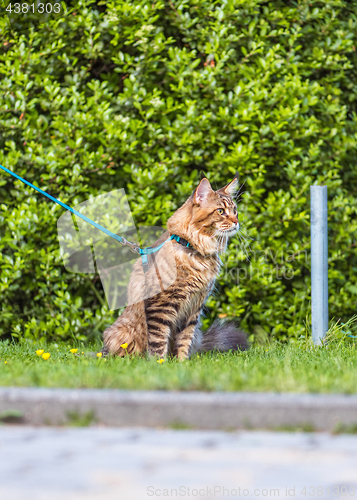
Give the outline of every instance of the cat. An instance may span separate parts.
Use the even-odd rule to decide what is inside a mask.
[[[140,258],[134,267],[127,292],[132,302],[119,317],[103,334],[104,346],[102,351],[104,355],[111,353],[121,356],[128,354],[147,354],[161,358],[171,355],[183,360],[199,352],[210,351],[245,350],[249,347],[246,334],[235,327],[234,323],[215,321],[203,335],[199,328],[199,322],[205,302],[210,294],[221,266],[220,254],[226,250],[229,237],[233,236],[239,229],[237,208],[233,197],[239,185],[236,176],[230,183],[217,191],[213,190],[208,179],[203,178],[193,193],[181,207],[167,221],[167,231],[157,243],[164,241],[171,235],[177,235],[179,241],[172,240],[170,244],[176,264],[176,279],[171,285],[154,296],[138,302],[134,297],[139,297],[142,289],[142,279],[138,279],[141,268]]]

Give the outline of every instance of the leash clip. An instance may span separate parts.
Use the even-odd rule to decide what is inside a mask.
[[[121,242],[123,246],[129,246],[132,251],[136,253],[140,254],[140,249],[136,244],[129,242],[126,238],[122,237],[122,241]]]

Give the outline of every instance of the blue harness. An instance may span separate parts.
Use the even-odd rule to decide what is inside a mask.
[[[69,206],[32,184],[28,181],[1,165],[0,168],[6,172],[45,196],[80,218],[114,239],[121,243],[122,245],[129,246],[131,251],[138,253],[141,257],[144,270],[145,272],[148,267],[148,255],[153,254],[159,251],[167,241],[173,240],[186,247],[193,248],[191,244],[186,240],[174,234],[158,246],[154,247],[141,248],[137,245],[129,241],[125,238],[117,235],[104,227],[98,224]]]

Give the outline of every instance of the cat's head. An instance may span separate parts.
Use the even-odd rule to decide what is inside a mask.
[[[177,210],[173,216],[169,219],[167,226],[171,234],[177,234],[186,239],[202,254],[207,255],[211,255],[215,253],[224,251],[228,242],[228,238],[236,234],[239,229],[237,207],[234,199],[234,195],[238,187],[238,179],[235,177],[231,182],[222,188],[216,191],[213,190],[207,178],[203,178],[193,193],[181,208]]]

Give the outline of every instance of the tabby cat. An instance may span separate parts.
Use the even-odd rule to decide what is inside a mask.
[[[203,178],[194,192],[188,199],[171,217],[167,223],[167,231],[157,244],[174,234],[181,238],[177,241],[173,240],[172,244],[177,274],[175,281],[160,293],[139,302],[135,299],[135,295],[140,296],[136,276],[139,271],[139,264],[135,267],[130,280],[128,291],[131,303],[122,314],[104,333],[103,354],[113,353],[122,357],[126,354],[145,353],[162,358],[168,355],[176,356],[182,360],[187,358],[198,352],[214,350],[226,351],[249,348],[246,335],[235,327],[232,322],[223,323],[215,322],[203,335],[199,329],[199,320],[205,302],[212,290],[221,265],[219,254],[225,251],[229,237],[233,236],[239,229],[237,210],[233,197],[238,185],[238,179],[234,178],[228,185],[216,191],[213,190],[207,178]]]

